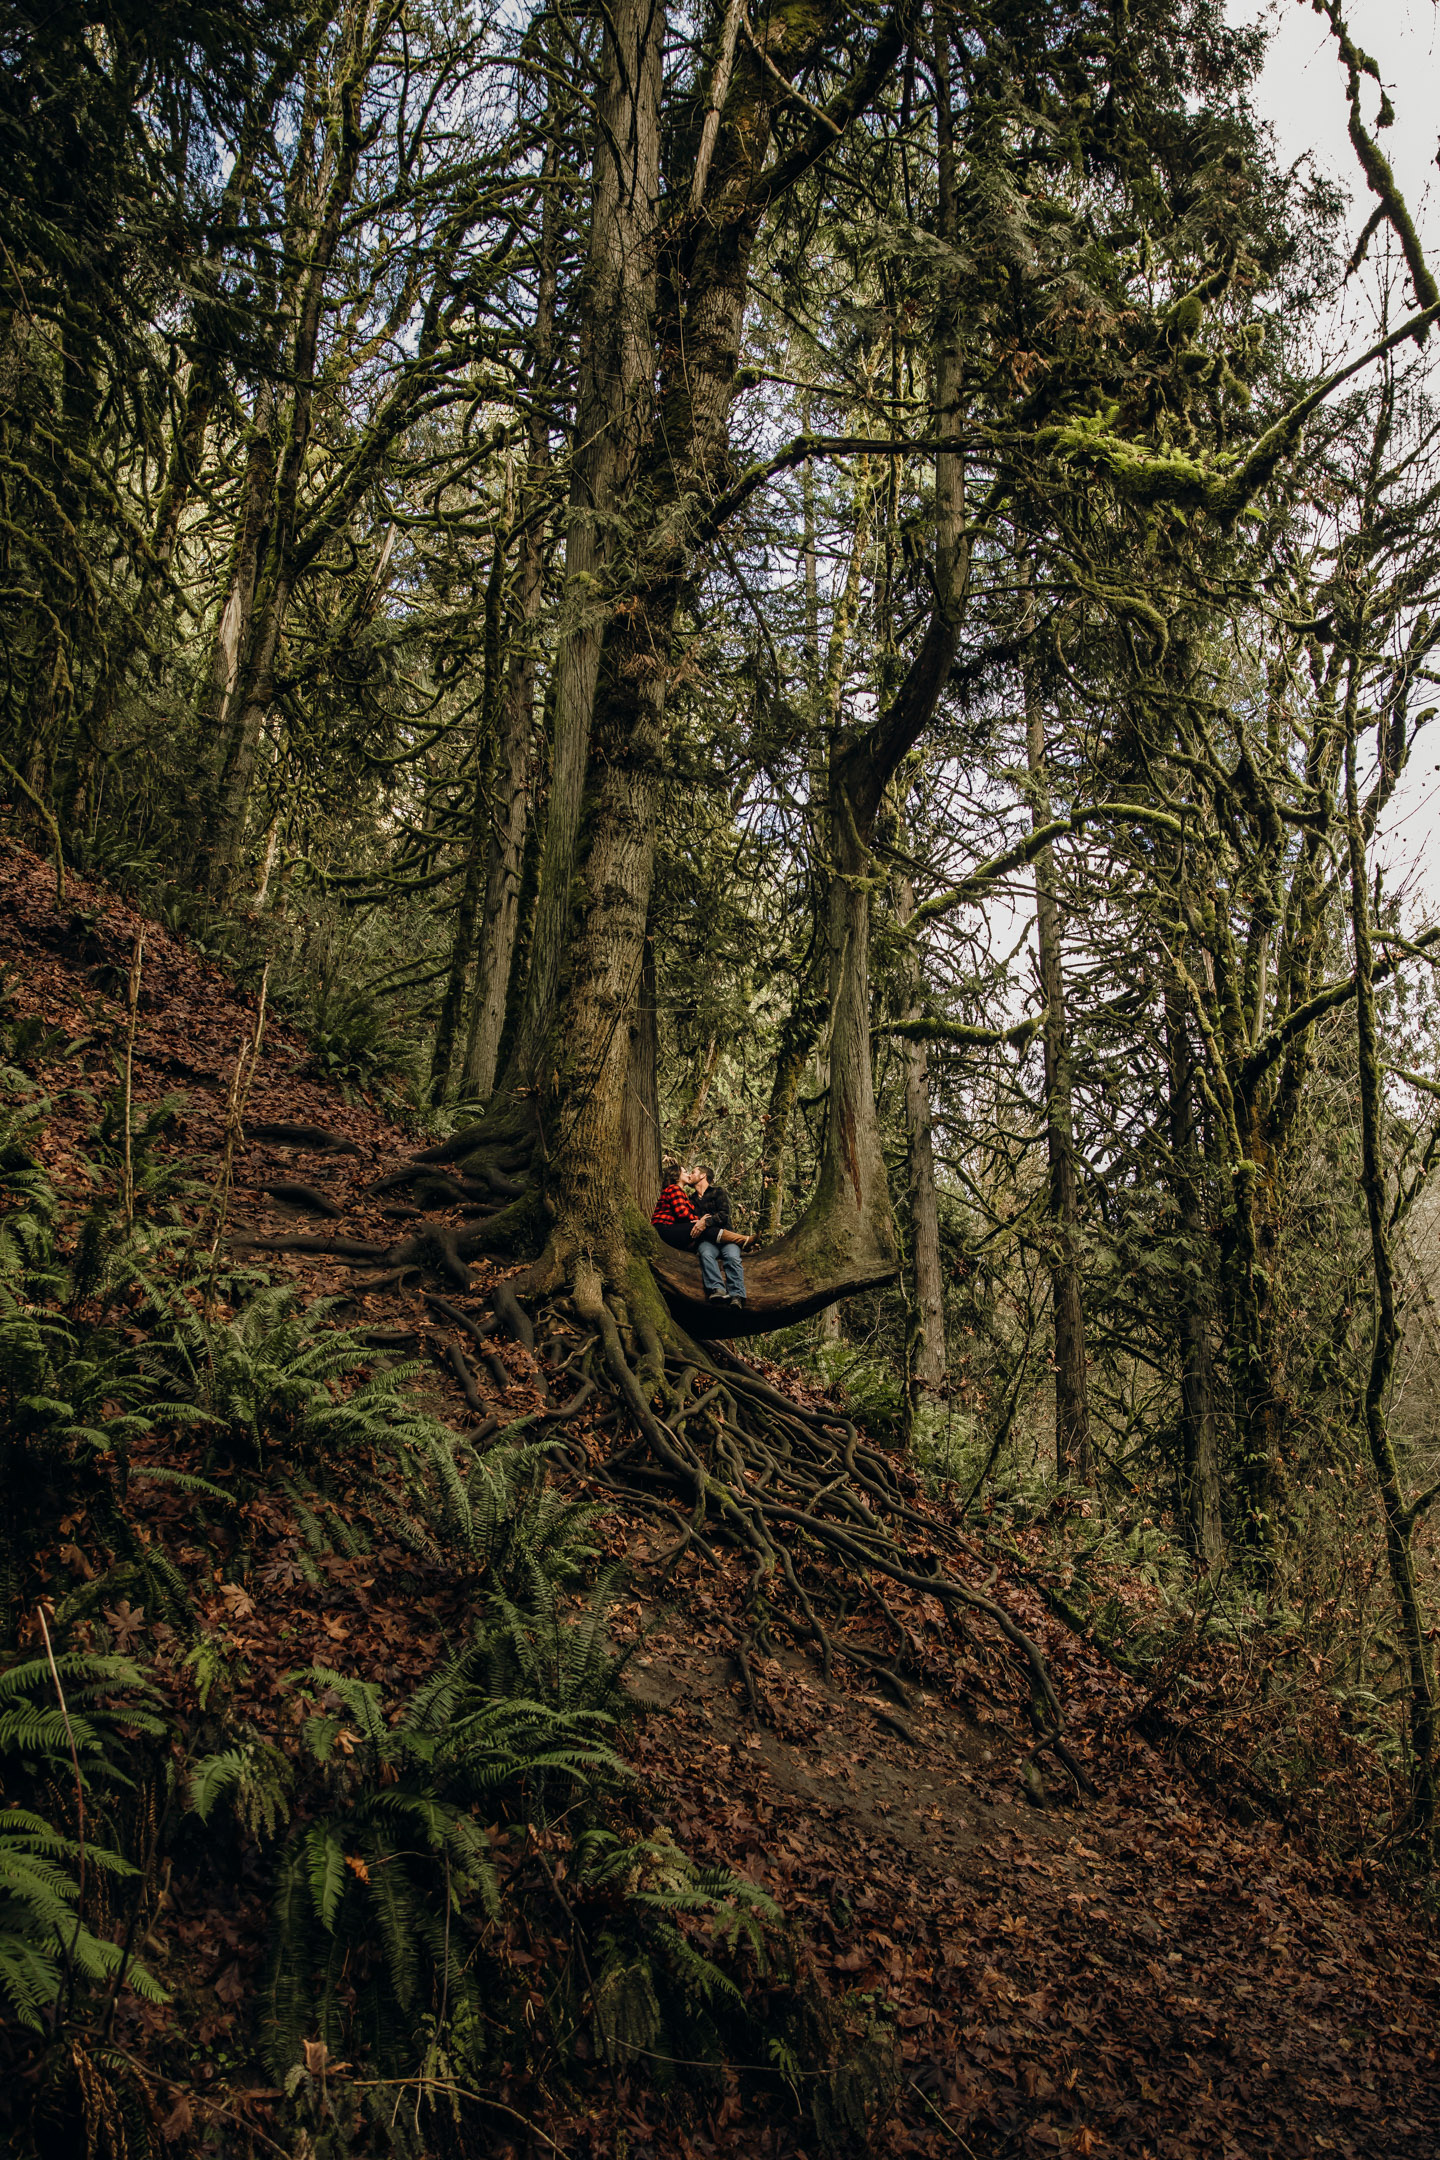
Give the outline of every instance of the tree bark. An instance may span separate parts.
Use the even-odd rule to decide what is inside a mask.
[[[655,364],[656,240],[664,15],[647,0],[623,0],[606,18],[596,116],[590,243],[582,307],[582,345],[567,529],[561,635],[556,661],[555,744],[529,972],[506,1085],[530,1084],[547,1064],[572,922],[572,890],[608,607],[607,571],[616,549],[615,520],[635,496],[643,447],[651,422]]]
[[[626,509],[635,564],[605,625],[588,728],[588,764],[579,803],[552,800],[546,855],[575,874],[555,901],[555,930],[534,968],[514,1067],[516,1083],[537,1084],[547,1142],[547,1204],[554,1208],[552,1235],[531,1280],[537,1290],[567,1279],[589,1308],[603,1279],[658,1311],[651,1266],[686,1323],[715,1333],[714,1310],[701,1304],[695,1259],[662,1248],[627,1190],[621,1143],[631,1015],[639,992],[664,747],[664,716],[677,613],[696,529],[730,478],[729,425],[754,239],[774,193],[834,138],[830,122],[789,158],[767,164],[773,91],[752,50],[737,56],[701,216],[665,230],[656,423]],[[758,1332],[895,1275],[894,1236],[873,1100],[868,993],[869,892],[875,872],[868,837],[886,785],[867,749],[830,774],[829,815],[837,838],[826,929],[832,998],[830,1101],[824,1162],[815,1197],[798,1227],[748,1275],[751,1309],[742,1318],[727,1306],[723,1333]],[[630,58],[610,137],[651,172],[660,69],[645,49],[653,21],[622,12],[612,19]],[[926,639],[923,713],[912,686],[903,719],[920,727],[930,716],[955,644],[950,627],[943,670],[937,638]],[[779,52],[797,66],[816,38],[816,24],[777,18],[767,34],[767,65]],[[551,1084],[546,1048],[561,967],[560,933],[568,938],[565,1057]],[[870,96],[898,54],[904,26],[888,23],[862,76]],[[570,845],[583,807],[584,852]],[[599,336],[587,303],[587,341]]]
[[[1074,1153],[1072,1080],[1062,957],[1060,915],[1052,850],[1047,845],[1035,859],[1038,961],[1044,1014],[1043,1047],[1048,1183],[1047,1267],[1051,1282],[1055,1364],[1056,1465],[1058,1474],[1092,1482],[1094,1474],[1088,1415],[1087,1356],[1076,1232],[1078,1215]],[[1035,827],[1048,823],[1051,815],[1043,711],[1028,667],[1022,663],[1032,820]]]
[[[1169,1086],[1170,1178],[1185,1250],[1180,1303],[1182,1477],[1184,1517],[1195,1558],[1212,1571],[1222,1566],[1225,1554],[1209,1311],[1205,1290],[1208,1273],[1199,1256],[1209,1248],[1200,1195],[1194,1063],[1181,999],[1172,978],[1166,980],[1165,1015]]]
[[[1409,1675],[1410,1779],[1410,1831],[1417,1844],[1429,1846],[1436,1814],[1436,1703],[1425,1625],[1412,1548],[1414,1510],[1405,1503],[1388,1422],[1388,1398],[1399,1336],[1388,1225],[1389,1212],[1381,1140],[1382,1089],[1365,850],[1356,768],[1356,714],[1361,663],[1352,658],[1346,707],[1345,776],[1352,928],[1355,957],[1357,1042],[1361,1110],[1362,1172],[1375,1277],[1375,1319],[1364,1403],[1365,1431],[1384,1514],[1386,1555]]]
[[[274,422],[276,445],[267,492],[263,550],[253,584],[248,639],[236,648],[240,658],[227,708],[230,717],[217,745],[220,777],[208,859],[208,881],[213,891],[228,896],[237,870],[260,731],[274,696],[278,657],[294,582],[299,494],[313,427],[316,372],[327,282],[359,170],[363,144],[362,108],[365,86],[395,3],[389,0],[372,15],[366,0],[352,0],[337,52],[332,86],[324,102],[324,143],[312,192],[307,134],[319,124],[314,108],[292,166],[292,181],[301,197],[287,220],[285,259],[296,266],[289,300],[293,323],[285,358],[289,400]]]
[[[520,890],[527,829],[532,807],[537,659],[536,630],[543,594],[546,526],[544,504],[550,478],[550,420],[544,406],[553,353],[560,230],[556,153],[552,145],[545,160],[546,191],[542,211],[541,253],[529,379],[532,398],[525,479],[520,506],[521,533],[509,627],[509,655],[495,767],[493,816],[489,825],[483,909],[474,992],[461,1086],[467,1098],[488,1101],[495,1084],[519,925]]]
[[[506,535],[496,531],[485,598],[482,695],[477,731],[469,845],[453,933],[450,968],[438,1018],[431,1068],[431,1101],[440,1104],[448,1094],[456,1040],[475,935],[487,839],[495,823],[487,781],[488,756],[495,735],[501,676],[501,621]]]
[[[946,1377],[946,1352],[938,1212],[927,1048],[923,1042],[905,1039],[899,1046],[904,1067],[910,1233],[914,1300],[911,1339],[907,1347],[907,1380],[919,1396],[932,1396]],[[921,1018],[919,953],[911,940],[904,946],[907,981],[906,1019]],[[909,877],[899,879],[897,915],[902,925],[909,923],[915,911],[915,894]]]
[[[656,976],[653,941],[647,933],[638,995],[629,1021],[629,1051],[621,1129],[621,1154],[627,1188],[639,1211],[647,1218],[661,1187],[661,1139],[658,1076],[658,1024]]]
[[[797,960],[791,947],[793,989],[791,1007],[781,1026],[767,1109],[762,1121],[760,1240],[767,1245],[780,1237],[785,1195],[785,1154],[801,1078],[820,1035],[824,1011],[813,969],[819,950],[820,914],[812,913],[810,944],[803,959]],[[814,472],[808,460],[801,472],[802,519],[802,567],[805,610],[804,670],[809,704],[818,713],[821,681],[819,600],[816,537]],[[810,852],[812,896],[823,890],[824,839],[819,829],[823,793],[816,783],[821,760],[814,758],[810,769]],[[801,394],[799,415],[802,432],[810,431],[811,409],[808,391]]]
[[[819,601],[815,541],[813,477],[807,468],[804,478],[804,567],[807,625],[806,670],[812,705],[812,749],[808,770],[809,850],[818,927],[827,919],[832,847],[828,826],[828,776],[840,722],[850,632],[860,604],[870,524],[871,492],[868,459],[862,459],[856,476],[852,540],[844,585],[835,601],[822,673],[819,646]],[[767,1243],[780,1235],[784,1196],[784,1157],[800,1083],[825,1029],[826,987],[819,968],[825,949],[819,937],[812,934],[809,954],[796,970],[793,1004],[782,1026],[769,1103],[763,1126],[761,1239]],[[808,426],[808,399],[802,415]]]
[[[234,759],[237,736],[236,704],[251,645],[253,611],[272,502],[276,460],[276,409],[273,385],[264,380],[257,389],[250,428],[238,527],[227,586],[215,634],[201,719],[201,739],[206,748],[208,779],[202,780],[201,812],[195,837],[198,861],[206,871],[220,830],[222,797]]]

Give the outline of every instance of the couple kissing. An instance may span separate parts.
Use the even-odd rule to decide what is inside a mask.
[[[697,1252],[706,1296],[744,1310],[746,1295],[740,1250],[746,1241],[733,1227],[729,1198],[724,1188],[714,1183],[711,1169],[703,1164],[686,1170],[675,1157],[667,1157],[661,1164],[663,1188],[650,1220],[662,1242],[675,1249]]]

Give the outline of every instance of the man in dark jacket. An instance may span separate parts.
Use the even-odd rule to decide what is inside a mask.
[[[696,1247],[707,1297],[725,1301],[742,1310],[747,1297],[740,1253],[744,1238],[734,1229],[728,1193],[714,1182],[710,1166],[698,1165],[688,1176],[699,1229]]]

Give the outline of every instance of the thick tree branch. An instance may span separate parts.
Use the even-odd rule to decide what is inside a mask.
[[[1268,1032],[1240,1068],[1240,1091],[1249,1096],[1271,1066],[1279,1059],[1294,1040],[1327,1013],[1352,999],[1357,993],[1357,979],[1352,975],[1327,985]],[[1420,955],[1440,941],[1440,926],[1436,926],[1414,941],[1411,947],[1412,955]],[[1395,972],[1399,961],[1380,962],[1373,971],[1373,980],[1377,985]]]
[[[887,1023],[883,1032],[904,1040],[953,1044],[974,1047],[993,1047],[1013,1044],[1024,1051],[1042,1026],[1044,1017],[1043,1012],[1003,1030],[982,1028],[940,1018],[921,1018]]]
[[[765,211],[819,160],[855,118],[865,110],[879,94],[915,30],[920,11],[919,0],[897,0],[877,36],[868,59],[857,75],[826,104],[800,146],[759,176],[751,193],[751,210]]]
[[[1027,866],[1056,839],[1077,833],[1086,825],[1106,817],[1161,829],[1184,841],[1186,829],[1180,817],[1147,806],[1122,802],[1086,806],[1034,829],[1008,849],[989,860],[958,885],[933,897],[917,908],[908,928],[912,931],[945,914],[966,901],[984,898],[995,882],[1013,870]]]

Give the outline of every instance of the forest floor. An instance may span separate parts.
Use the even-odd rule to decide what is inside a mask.
[[[1162,2160],[1323,2154],[1429,2160],[1440,2150],[1440,1944],[1373,1868],[1267,1819],[1213,1776],[1205,1790],[1144,1737],[1146,1692],[1049,1615],[1033,1583],[976,1540],[974,1573],[1044,1647],[1093,1796],[1052,1787],[1038,1806],[1018,1775],[1028,1745],[1005,1702],[957,1683],[901,1595],[875,1621],[910,1635],[920,1676],[903,1705],[798,1649],[751,1662],[755,1708],[736,1667],[741,1571],[688,1558],[658,1586],[671,1543],[655,1520],[610,1503],[604,1540],[630,1571],[614,1633],[645,1635],[628,1670],[639,1711],[622,1743],[638,1774],[631,1812],[767,1888],[785,1912],[791,1947],[821,1997],[890,2034],[891,2068],[861,2147],[877,2155],[1123,2154]],[[417,1597],[412,1554],[331,1555],[317,1587],[295,1563],[300,1533],[282,1495],[250,1503],[227,1551],[200,1537],[183,1493],[133,1485],[142,1538],[164,1545],[229,1663],[232,1716],[283,1739],[281,1674],[308,1658],[404,1694],[462,1619],[467,1587],[441,1571]],[[129,2008],[121,2035],[168,2095],[170,2136],[208,2122],[214,2151],[260,2150],[278,2095],[245,2060],[245,2007],[263,1954],[264,1913],[255,1882],[178,1870],[144,1947],[171,2006]],[[52,1030],[30,1069],[53,1103],[42,1149],[56,1190],[83,1202],[84,1092],[112,1088],[137,911],[118,896],[76,880],[58,909],[51,867],[8,841],[0,844],[0,985],[6,1019],[39,1014]],[[818,2156],[822,2145],[772,2064],[736,2065],[719,2099],[676,2098],[636,2071],[502,2090],[493,2153]],[[399,1122],[311,1076],[301,1038],[272,1024],[249,1101],[248,1124],[312,1123],[347,1143],[346,1154],[252,1140],[236,1159],[231,1235],[329,1228],[262,1194],[262,1184],[297,1178],[325,1193],[346,1236],[388,1242],[396,1226],[370,1188],[420,1144]],[[236,1056],[255,1009],[192,945],[148,923],[133,1074],[137,1106],[184,1094],[164,1147],[214,1175]],[[325,1254],[253,1254],[313,1297],[350,1297],[342,1318],[416,1339],[432,1404],[456,1426],[474,1422],[447,1354],[467,1342],[412,1290],[354,1300],[352,1271]],[[183,1715],[196,1683],[172,1629],[116,1596],[100,1638],[149,1662]],[[29,1604],[105,1574],[109,1558],[82,1510],[33,1559]],[[511,1420],[544,1403],[533,1359],[519,1343],[500,1342],[506,1392],[481,1365],[480,1395]],[[472,1294],[446,1293],[478,1317],[493,1277],[477,1266]],[[817,1383],[754,1358],[772,1383],[799,1392]],[[586,1491],[575,1448],[561,1482]],[[579,1434],[593,1461],[616,1439]]]

